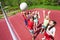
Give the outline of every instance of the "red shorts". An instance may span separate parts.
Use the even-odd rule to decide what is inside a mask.
[[[28,27],[29,29],[33,29],[34,22],[31,22],[29,19],[28,22]]]
[[[49,35],[45,32],[44,34],[46,38],[46,40],[50,40],[53,39],[54,40],[54,37],[50,35]]]

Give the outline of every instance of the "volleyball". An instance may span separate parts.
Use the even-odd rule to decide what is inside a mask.
[[[28,6],[27,3],[24,2],[20,4],[20,8],[22,11],[26,10]]]

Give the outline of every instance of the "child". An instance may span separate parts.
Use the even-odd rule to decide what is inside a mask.
[[[53,19],[52,21],[50,21],[47,27],[44,38],[41,39],[44,40],[50,40],[50,39],[54,40],[55,31],[56,31],[55,27],[56,23]]]
[[[34,18],[34,31],[37,30],[37,26],[39,22],[38,20],[40,17],[39,16],[39,12],[35,11]]]
[[[42,25],[41,34],[44,29],[45,32],[46,27],[49,22],[49,17],[50,11],[48,11],[48,15],[46,17],[45,14],[45,10],[43,10],[44,21]]]
[[[27,18],[28,21],[30,18],[31,17],[29,11],[26,16]]]
[[[26,27],[28,23],[27,22],[27,16],[26,12],[21,12],[22,15],[24,19],[24,20]]]
[[[31,34],[33,35],[33,28],[34,24],[33,17],[31,17],[29,21],[28,19],[28,27]]]

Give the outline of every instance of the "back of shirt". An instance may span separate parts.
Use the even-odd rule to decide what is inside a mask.
[[[54,28],[56,27],[54,27],[49,30],[50,26],[49,25],[46,31],[48,35],[52,35],[54,37],[56,29]]]

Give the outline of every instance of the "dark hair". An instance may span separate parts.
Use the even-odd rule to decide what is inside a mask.
[[[26,15],[26,13],[23,14]]]
[[[37,16],[38,19],[38,14],[36,14]]]
[[[29,13],[30,12],[26,13],[29,14]]]
[[[34,17],[31,16],[30,19],[31,17],[34,21]]]
[[[54,24],[55,25],[56,25],[56,21],[52,20]]]
[[[49,30],[55,26],[56,25],[56,21],[52,20],[50,20],[54,22],[53,23],[54,25],[49,28]]]

